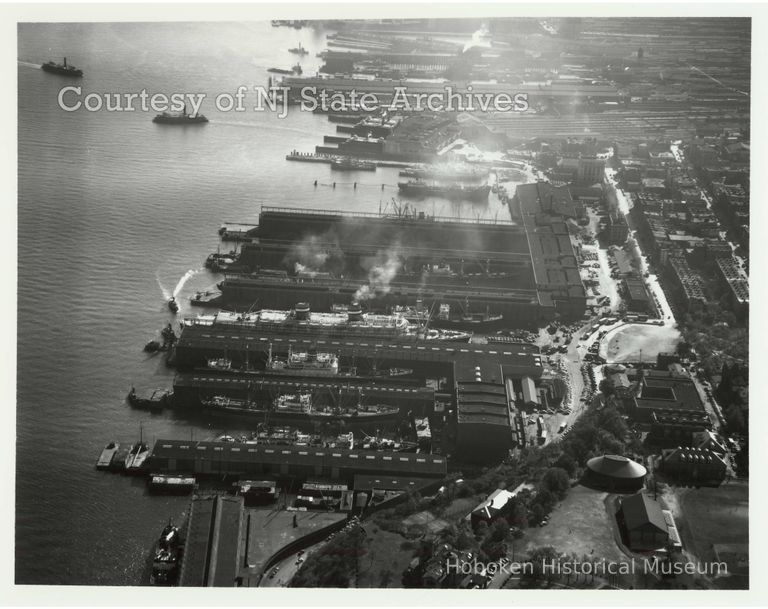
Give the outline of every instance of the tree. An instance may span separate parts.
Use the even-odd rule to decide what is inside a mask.
[[[676,354],[682,358],[686,358],[690,355],[691,349],[691,344],[685,340],[678,342],[676,349]]]
[[[556,497],[561,500],[564,499],[567,494],[570,487],[570,481],[568,473],[563,469],[559,467],[553,467],[546,471],[542,479],[542,485]]]
[[[524,569],[520,581],[521,587],[529,588],[537,586],[544,580],[550,583],[554,580],[555,576],[554,569],[548,568],[559,560],[560,556],[552,546],[531,549],[529,555],[530,569]]]
[[[554,467],[560,468],[566,471],[569,477],[573,477],[576,472],[577,466],[578,466],[575,460],[571,454],[567,452],[563,452],[554,463]]]
[[[612,382],[606,378],[602,378],[599,384],[599,390],[604,396],[608,397],[614,394],[614,388]]]

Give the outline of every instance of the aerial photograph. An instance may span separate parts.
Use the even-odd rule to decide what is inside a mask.
[[[353,19],[338,7],[322,19],[187,20],[180,4],[175,20],[18,21],[16,111],[18,212],[15,440],[12,579],[14,584],[155,587],[362,588],[549,591],[749,590],[749,419],[750,125],[753,23],[751,17],[567,16],[499,16],[431,10],[412,18],[390,9]]]

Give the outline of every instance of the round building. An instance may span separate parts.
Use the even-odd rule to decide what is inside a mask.
[[[647,471],[644,466],[625,457],[617,455],[604,455],[590,459],[587,463],[587,469],[581,483],[592,488],[616,492],[636,492],[642,488]]]

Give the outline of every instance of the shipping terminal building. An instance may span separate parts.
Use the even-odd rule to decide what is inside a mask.
[[[552,206],[553,197],[563,198],[558,190],[545,183],[520,185],[510,205],[514,221],[432,217],[409,209],[395,215],[262,207],[258,227],[252,231],[252,242],[243,244],[237,266],[238,273],[228,274],[220,285],[224,303],[259,308],[291,308],[298,302],[308,302],[314,310],[329,310],[332,306],[360,300],[370,309],[385,309],[392,306],[421,304],[432,311],[440,311],[445,323],[467,324],[502,315],[505,327],[540,326],[554,319],[579,319],[586,311],[586,295],[565,221],[576,206]]]

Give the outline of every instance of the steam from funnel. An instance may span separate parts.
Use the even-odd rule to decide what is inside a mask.
[[[296,272],[308,272],[321,270],[331,254],[325,249],[328,241],[328,236],[311,235],[306,237],[292,247],[286,258],[288,263],[293,261]]]
[[[471,40],[465,44],[462,52],[465,52],[469,49],[476,46],[490,48],[491,46],[489,39],[489,31],[487,25],[483,24],[481,28],[472,34]]]
[[[402,263],[399,256],[399,245],[379,253],[368,272],[368,284],[360,287],[355,293],[354,298],[357,302],[368,300],[375,297],[377,294],[384,295],[390,291],[390,284],[402,267]]]

